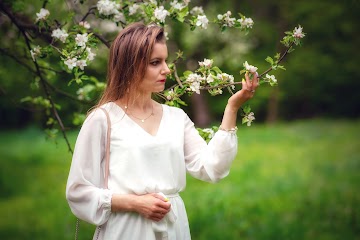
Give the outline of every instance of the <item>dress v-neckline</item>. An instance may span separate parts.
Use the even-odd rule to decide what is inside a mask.
[[[143,132],[149,136],[154,138],[158,136],[161,129],[162,124],[164,117],[164,108],[162,104],[160,104],[160,105],[162,109],[162,115],[159,123],[157,127],[156,133],[154,135],[145,130],[143,127],[126,114],[125,110],[120,106],[116,103],[114,102],[110,102],[112,103],[123,112],[124,115],[129,121]]]

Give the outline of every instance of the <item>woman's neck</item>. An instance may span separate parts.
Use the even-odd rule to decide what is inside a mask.
[[[126,97],[120,99],[116,101],[117,103],[125,108],[130,109],[141,111],[148,111],[148,110],[153,108],[153,105],[154,103],[151,97],[151,95],[148,96]]]

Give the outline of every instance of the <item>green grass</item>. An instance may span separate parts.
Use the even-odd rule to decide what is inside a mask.
[[[239,140],[239,152],[228,177],[216,184],[205,183],[189,177],[186,190],[181,194],[186,204],[193,240],[235,239],[294,240],[306,239],[327,240],[360,239],[360,143],[359,139],[360,121],[342,121],[312,120],[272,126],[256,125],[250,128],[241,126],[238,132]],[[58,144],[46,140],[41,131],[33,129],[14,132],[2,132],[0,136],[0,152],[1,156],[0,167],[0,239],[73,239],[75,220],[69,209],[65,199],[64,192],[71,156],[67,151],[64,142],[60,138]],[[79,239],[90,239],[94,227],[82,222]],[[70,133],[71,144],[75,141],[76,133]]]

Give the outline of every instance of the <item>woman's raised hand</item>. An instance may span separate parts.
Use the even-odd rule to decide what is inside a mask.
[[[243,104],[254,96],[256,90],[259,85],[259,80],[258,75],[257,73],[253,74],[251,80],[248,73],[245,74],[245,78],[246,79],[242,80],[242,89],[230,97],[228,101],[228,107],[229,107],[235,110],[238,110],[241,106]]]

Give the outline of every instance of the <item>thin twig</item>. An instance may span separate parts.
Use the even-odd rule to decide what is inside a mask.
[[[294,44],[294,43],[293,41],[290,45],[284,52],[277,62],[278,65],[284,58],[288,53],[290,49],[291,49]],[[272,70],[274,69],[271,67],[269,68],[261,74],[259,75],[259,79],[260,78],[264,75],[271,71]]]
[[[106,45],[106,47],[110,48],[110,41],[107,40],[102,36],[94,32],[93,31],[93,35],[97,37],[102,43]]]
[[[29,71],[35,74],[35,71],[29,66],[23,62],[14,55],[10,53],[4,49],[0,48],[0,53],[6,55],[11,58],[22,66],[26,68]]]
[[[179,77],[178,78],[177,70],[175,62],[174,61],[173,67],[174,65],[174,76],[177,82],[182,89],[183,87],[183,86]]]
[[[90,7],[86,14],[82,17],[81,21],[85,21],[87,17],[91,14],[94,14],[93,10],[96,9],[96,6],[92,6],[94,7]]]

